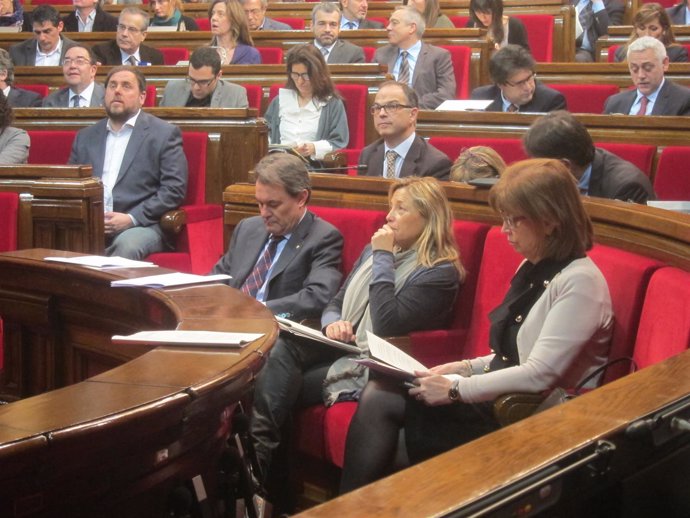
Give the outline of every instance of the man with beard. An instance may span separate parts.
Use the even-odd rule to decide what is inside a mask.
[[[325,1],[318,4],[312,9],[312,29],[315,38],[313,44],[323,55],[326,62],[330,64],[359,63],[364,63],[365,59],[364,52],[362,48],[349,42],[339,39],[341,12],[335,3]]]
[[[79,131],[75,139],[69,161],[70,164],[91,164],[94,175],[102,180],[104,191],[104,227],[106,238],[106,254],[136,259],[141,259],[153,253],[171,249],[159,225],[159,220],[165,212],[178,208],[185,198],[187,184],[187,161],[182,148],[182,136],[179,128],[140,110],[146,97],[146,78],[135,67],[119,66],[110,70],[105,83],[105,107],[107,118]]]
[[[536,80],[536,63],[529,51],[518,45],[509,44],[501,48],[491,57],[489,65],[489,72],[494,85],[478,87],[471,92],[471,99],[482,100],[494,100],[484,109],[488,111],[517,112],[548,112],[561,109],[567,109],[565,97],[559,92],[543,85]]]

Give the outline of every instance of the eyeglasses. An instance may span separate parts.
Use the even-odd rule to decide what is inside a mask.
[[[290,76],[295,82],[299,79],[301,79],[304,81],[310,81],[310,78],[308,73],[307,72],[303,73],[290,72]]]
[[[117,31],[120,32],[128,32],[133,34],[137,34],[145,31],[142,30],[138,28],[130,26],[127,26],[123,24],[118,24],[117,27]]]
[[[527,219],[525,216],[508,216],[504,214],[500,214],[503,222],[503,226],[508,230],[514,230],[518,226],[520,222]]]
[[[522,87],[535,80],[536,78],[536,73],[532,72],[528,77],[523,80],[514,83],[507,81],[506,82],[507,85],[513,87]]]
[[[217,79],[218,78],[214,77],[210,79],[201,80],[197,80],[189,76],[185,78],[188,84],[193,85],[191,86],[196,85],[200,87],[206,87],[210,85],[213,81]]]
[[[64,66],[70,66],[73,64],[78,66],[91,65],[92,63],[90,59],[82,57],[78,57],[76,58],[65,58],[63,61]]]
[[[409,105],[405,105],[395,102],[391,103],[383,104],[374,103],[370,108],[370,114],[374,115],[380,112],[382,108],[386,114],[393,114],[397,112],[402,109],[409,109],[414,107]]]

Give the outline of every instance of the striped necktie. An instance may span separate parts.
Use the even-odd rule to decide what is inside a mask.
[[[409,84],[410,74],[409,68],[409,64],[407,58],[409,54],[407,51],[403,51],[400,53],[401,59],[397,81],[405,84]]]
[[[284,236],[271,236],[269,243],[264,252],[259,258],[254,268],[251,273],[247,278],[241,288],[244,293],[255,298],[265,281],[268,273],[271,267],[276,254],[278,244],[284,239]]]

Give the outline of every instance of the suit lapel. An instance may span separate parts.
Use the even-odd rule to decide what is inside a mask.
[[[666,79],[663,86],[659,92],[656,99],[651,115],[662,115],[666,113],[666,109],[669,101],[669,89],[670,82]]]
[[[412,176],[416,174],[417,164],[420,159],[423,144],[420,136],[416,136],[403,162],[400,173],[400,177]]]
[[[377,147],[374,150],[371,157],[370,164],[373,164],[373,168],[367,171],[367,176],[374,176],[383,177],[383,166],[385,146],[383,139],[379,140]]]
[[[428,47],[426,44],[422,43],[422,45],[416,62],[412,79],[412,87],[414,88],[416,84],[418,77],[423,73],[428,72],[426,66]]]
[[[115,185],[121,182],[128,171],[140,148],[147,138],[148,132],[148,123],[147,114],[142,110],[138,117],[126,148],[117,179]]]
[[[269,282],[282,273],[282,272],[292,260],[299,252],[308,234],[314,219],[314,215],[307,211],[304,217],[287,242],[271,272],[271,276]]]
[[[268,234],[262,220],[258,220],[257,227],[250,235],[246,242],[242,243],[244,260],[239,262],[238,269],[235,276],[238,282],[237,287],[240,288],[252,271],[258,259],[259,254],[265,245],[268,238]]]

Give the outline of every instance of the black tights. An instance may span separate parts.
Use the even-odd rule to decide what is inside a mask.
[[[398,447],[404,448],[404,444],[399,444],[400,432],[404,425],[405,411],[407,394],[400,383],[382,379],[374,379],[369,381],[362,393],[357,409],[349,428],[346,442],[344,468],[341,481],[340,492],[345,493],[379,479],[392,471]]]

